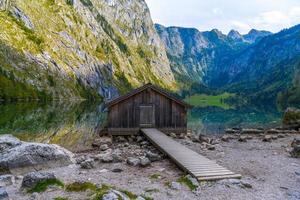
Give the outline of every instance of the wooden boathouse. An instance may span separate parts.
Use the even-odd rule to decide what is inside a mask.
[[[148,140],[162,152],[169,156],[181,169],[190,174],[199,180],[215,180],[227,178],[239,178],[242,176],[223,167],[203,156],[193,151],[163,133],[170,132],[179,133],[186,133],[187,129],[187,111],[190,106],[184,102],[174,97],[165,91],[151,84],[147,84],[131,92],[112,101],[107,104],[108,112],[108,133],[112,135],[130,135],[140,132],[144,134]]]
[[[162,89],[149,83],[125,95],[113,100],[107,104],[108,112],[108,133],[112,135],[128,135],[138,133],[141,128],[156,128],[164,132],[173,132],[177,134],[186,133],[187,129],[187,111],[191,106],[173,96]]]

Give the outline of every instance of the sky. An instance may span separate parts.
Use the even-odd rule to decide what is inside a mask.
[[[152,18],[155,23],[159,23],[166,26],[172,26],[191,27],[196,28],[201,31],[211,30],[216,28],[227,34],[232,29],[236,30],[243,34],[249,32],[252,28],[260,30],[267,30],[275,33],[285,28],[287,28],[300,23],[300,0],[146,0],[150,10]]]

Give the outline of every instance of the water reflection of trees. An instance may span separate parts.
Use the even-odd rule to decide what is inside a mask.
[[[85,145],[89,146],[88,143],[92,141],[93,137],[99,132],[105,120],[105,113],[102,112],[102,106],[95,102],[67,102],[55,101],[57,102],[45,103],[35,102],[0,104],[0,134],[12,134],[24,140],[54,143],[59,144],[73,150],[74,149],[78,150],[84,148]]]
[[[280,124],[281,114],[276,108],[272,107],[258,108],[249,106],[249,107],[244,106],[236,109],[230,109],[226,110],[221,108],[216,107],[196,108],[192,109],[189,113],[189,118],[188,120],[189,124],[189,128],[194,129],[201,133],[223,133],[225,128],[240,127],[269,127],[276,126]]]

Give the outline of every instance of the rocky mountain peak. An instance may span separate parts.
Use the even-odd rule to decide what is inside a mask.
[[[234,40],[238,40],[243,39],[243,37],[239,32],[235,30],[232,30],[228,33],[227,37],[228,37]]]

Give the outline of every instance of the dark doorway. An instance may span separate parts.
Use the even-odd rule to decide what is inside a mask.
[[[147,128],[155,127],[155,115],[154,106],[152,105],[144,105],[140,106],[140,127]]]

